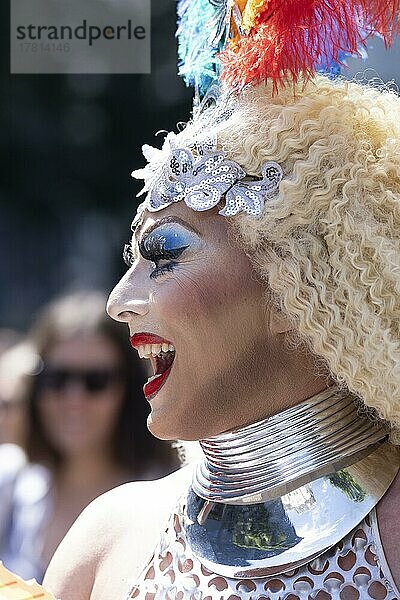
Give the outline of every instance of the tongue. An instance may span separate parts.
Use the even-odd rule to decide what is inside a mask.
[[[172,352],[166,352],[168,353],[163,353],[160,355],[156,357],[156,366],[155,375],[160,375],[169,370],[172,365],[174,358],[174,353]]]
[[[162,386],[167,378],[171,370],[175,355],[175,352],[162,352],[161,354],[151,360],[154,372],[154,374],[143,387],[144,394],[147,399],[156,394]]]

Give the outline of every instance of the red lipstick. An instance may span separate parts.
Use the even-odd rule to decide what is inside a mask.
[[[148,401],[155,396],[164,384],[166,380],[170,373],[172,367],[172,363],[171,366],[165,371],[163,373],[157,374],[150,378],[147,382],[143,387],[143,391],[145,396]]]
[[[154,373],[152,377],[151,376],[143,387],[143,391],[147,401],[154,397],[165,383],[170,373],[175,356],[175,350],[170,350],[167,352],[161,352],[157,356],[153,356],[150,358]],[[160,345],[167,344],[171,347],[171,342],[154,334],[141,332],[133,335],[130,339],[131,344],[135,349],[139,349],[142,346],[154,344]]]
[[[141,332],[135,334],[131,336],[130,340],[132,347],[136,348],[141,345],[152,344],[159,344],[166,343],[170,344],[171,342],[154,334]]]

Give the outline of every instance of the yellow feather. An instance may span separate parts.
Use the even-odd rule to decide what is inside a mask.
[[[54,596],[46,590],[34,580],[31,582],[27,582],[4,567],[0,560],[0,600],[55,600]]]
[[[265,3],[265,0],[247,0],[247,3],[241,2],[246,5],[242,11],[242,26],[246,33],[248,33],[254,25],[257,17],[263,7]]]

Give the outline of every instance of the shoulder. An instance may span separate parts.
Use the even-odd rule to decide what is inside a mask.
[[[114,589],[126,585],[127,579],[132,578],[150,555],[158,539],[159,534],[176,502],[190,480],[192,468],[186,467],[160,480],[124,484],[104,494],[92,502],[80,515],[58,548],[50,564],[43,583],[59,600],[85,600],[108,597],[105,590],[112,582]]]

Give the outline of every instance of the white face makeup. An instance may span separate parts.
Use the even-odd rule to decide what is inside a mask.
[[[110,295],[108,311],[112,317],[129,325],[132,344],[144,355],[151,358],[156,377],[144,387],[152,409],[147,426],[155,436],[167,439],[201,439],[262,418],[278,409],[268,397],[285,369],[287,360],[282,333],[269,325],[274,322],[274,309],[266,304],[264,286],[257,278],[245,253],[230,237],[228,220],[218,215],[217,210],[197,213],[182,203],[177,203],[157,213],[145,213],[133,237],[132,248],[127,252],[131,267]]]

